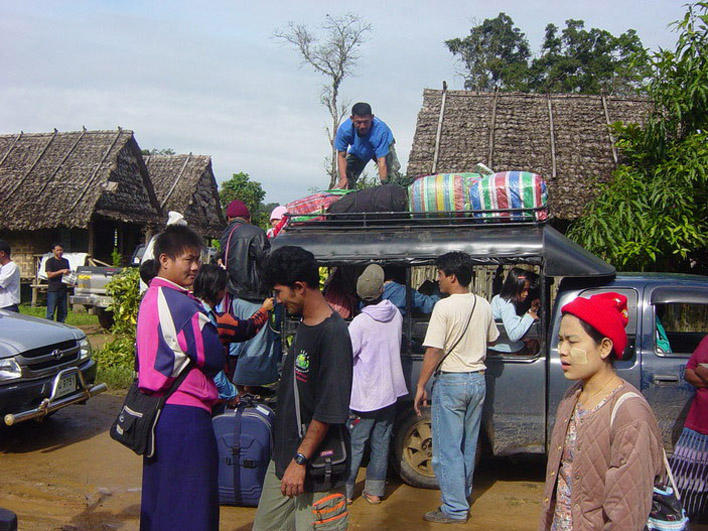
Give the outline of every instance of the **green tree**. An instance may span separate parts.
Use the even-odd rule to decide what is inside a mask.
[[[259,182],[250,180],[249,176],[246,172],[233,173],[231,180],[221,182],[219,194],[221,205],[224,212],[229,203],[236,199],[243,201],[247,206],[251,214],[252,223],[260,226],[264,228],[268,228],[268,218],[270,211],[266,212],[263,203],[266,193]]]
[[[566,27],[558,36],[558,28],[551,23],[546,27],[545,36],[540,55],[531,62],[528,91],[595,94],[604,93],[626,95],[639,92],[645,85],[647,78],[651,72],[648,56],[636,31],[631,29],[617,37],[607,31],[596,28],[585,30],[583,20],[566,20]]]
[[[704,272],[706,252],[708,245],[708,2],[699,2],[688,6],[685,17],[673,24],[679,34],[675,51],[660,50],[651,57],[653,74],[647,90],[654,104],[653,110],[643,126],[632,124],[615,124],[614,128],[625,162],[614,172],[612,181],[604,186],[598,198],[588,206],[585,214],[572,225],[569,236],[617,266],[643,270],[671,269]]]
[[[486,19],[480,24],[472,28],[469,35],[463,39],[457,38],[445,42],[450,52],[461,60],[465,71],[465,89],[487,91],[494,90],[530,92],[558,92],[628,94],[642,89],[651,70],[648,59],[648,55],[635,31],[631,29],[616,37],[607,31],[595,28],[586,30],[582,20],[567,20],[565,29],[560,32],[557,26],[550,24],[546,27],[544,41],[539,56],[532,59],[528,42],[524,34],[505,13],[500,13],[495,19]]]
[[[529,66],[528,62],[531,55],[528,42],[524,34],[514,24],[512,19],[501,11],[495,19],[486,19],[479,25],[472,28],[469,35],[464,38],[457,38],[444,41],[452,55],[459,57],[465,69],[465,89],[478,91],[501,90],[526,90]]]

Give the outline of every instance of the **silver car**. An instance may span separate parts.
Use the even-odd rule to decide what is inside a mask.
[[[31,419],[40,419],[68,405],[85,402],[90,398],[106,390],[106,384],[93,385],[96,374],[96,363],[91,357],[93,352],[86,336],[80,329],[52,321],[7,311],[0,310],[0,416],[8,426]]]

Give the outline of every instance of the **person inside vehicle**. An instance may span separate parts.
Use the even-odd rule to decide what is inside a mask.
[[[287,212],[286,207],[281,205],[274,208],[271,213],[269,221],[272,226],[266,232],[267,238],[273,238],[277,236],[284,226],[288,219],[284,217]]]
[[[357,298],[351,289],[355,284],[357,278],[355,269],[351,267],[335,267],[325,282],[323,292],[325,299],[332,309],[336,311],[343,319],[352,319],[357,308]]]
[[[549,450],[542,514],[539,529],[569,530],[576,529],[605,529],[644,530],[652,505],[652,498],[655,482],[665,474],[662,438],[652,409],[636,388],[617,375],[612,360],[622,360],[627,341],[627,298],[620,293],[609,292],[594,295],[589,298],[579,297],[562,307],[558,348],[562,370],[566,379],[578,382],[567,390],[558,407]]]
[[[431,313],[436,302],[440,300],[440,296],[434,294],[426,295],[417,290],[406,287],[405,268],[390,265],[384,267],[384,274],[385,278],[384,287],[382,298],[391,301],[398,308],[402,315],[406,315],[406,295],[407,291],[411,293],[411,309],[427,315]]]
[[[527,340],[523,339],[531,327],[538,318],[538,310],[541,302],[537,300],[532,302],[527,312],[520,317],[517,313],[517,308],[528,299],[533,273],[517,268],[512,268],[507,275],[500,293],[492,298],[491,305],[494,319],[502,322],[508,341],[499,341],[489,349],[501,353],[532,354],[538,352],[538,342],[534,340]]]

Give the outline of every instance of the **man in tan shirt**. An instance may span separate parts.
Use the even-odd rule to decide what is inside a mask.
[[[433,466],[440,485],[442,504],[438,509],[425,513],[424,519],[431,522],[446,523],[466,522],[468,516],[476,449],[486,388],[484,374],[487,345],[495,342],[499,335],[487,300],[468,292],[473,271],[471,258],[463,252],[451,252],[440,256],[437,261],[439,287],[441,292],[450,296],[437,302],[433,310],[424,343],[427,348],[418,382],[414,405],[417,414],[427,398],[425,387],[430,377],[434,376],[432,399]]]

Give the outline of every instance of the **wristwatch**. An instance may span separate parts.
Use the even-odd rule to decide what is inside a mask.
[[[299,465],[305,465],[307,464],[309,460],[306,456],[301,453],[297,452],[294,457],[294,461]]]

